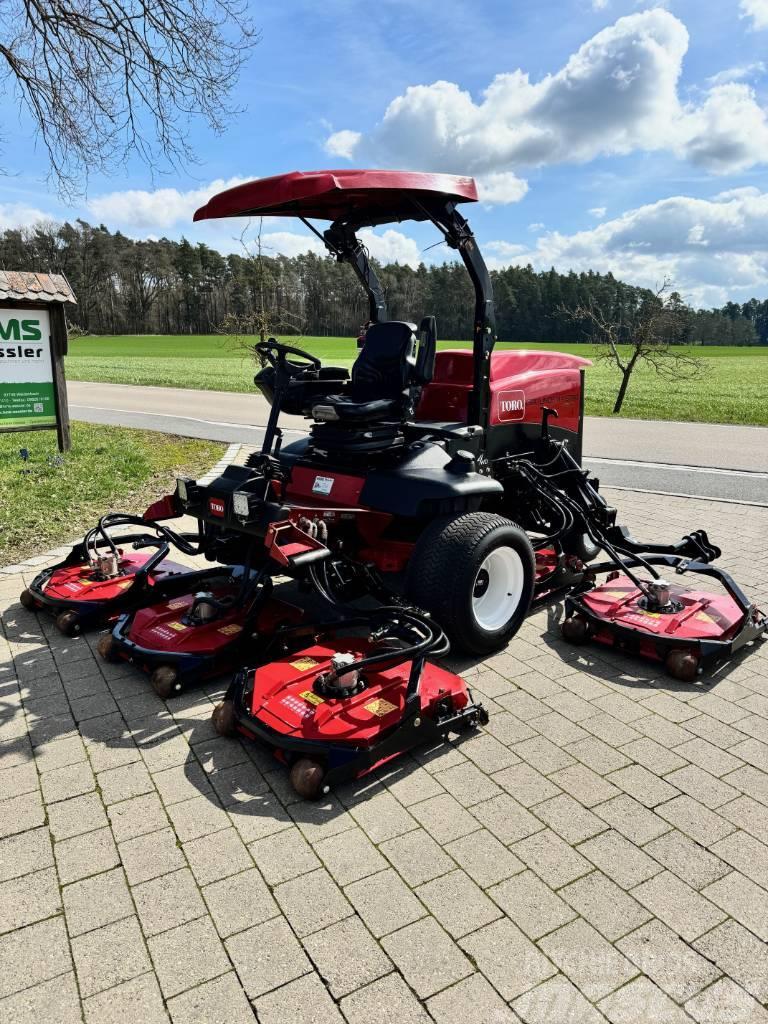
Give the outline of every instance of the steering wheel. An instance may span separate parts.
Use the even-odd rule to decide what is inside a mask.
[[[254,347],[257,354],[275,369],[287,370],[293,375],[312,368],[321,369],[321,361],[316,357],[301,349],[279,342],[273,337],[264,342],[258,342]],[[292,355],[300,358],[298,360],[287,358]]]

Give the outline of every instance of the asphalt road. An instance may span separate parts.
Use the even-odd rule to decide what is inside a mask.
[[[768,428],[591,417],[585,418],[584,465],[608,486],[768,505]],[[269,409],[261,395],[79,382],[67,383],[71,418],[94,423],[116,424],[229,442],[260,444]],[[282,416],[281,423],[287,441],[306,432],[308,422],[300,417]]]

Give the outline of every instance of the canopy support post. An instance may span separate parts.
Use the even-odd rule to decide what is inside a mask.
[[[341,262],[347,262],[352,266],[367,294],[369,305],[369,318],[372,323],[387,321],[388,316],[384,289],[369,260],[366,248],[348,224],[337,221],[320,236],[331,253]]]

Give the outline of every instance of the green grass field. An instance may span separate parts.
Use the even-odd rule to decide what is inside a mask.
[[[250,390],[256,365],[250,355],[229,338],[214,336],[135,336],[89,337],[71,341],[66,370],[69,379],[245,392]],[[683,382],[666,381],[641,365],[634,373],[621,415],[636,418],[768,425],[768,348],[711,346],[689,350],[701,359],[701,371],[695,380]],[[593,415],[610,415],[619,382],[618,372],[601,360],[587,371],[586,413]],[[348,338],[306,338],[285,340],[315,354],[327,364],[350,366],[356,355],[355,341]],[[595,350],[589,345],[499,344],[499,349],[516,348],[558,349],[591,358]],[[466,347],[469,342],[439,342],[439,348]]]
[[[0,434],[0,565],[10,564],[75,538],[107,511],[141,513],[154,500],[169,492],[177,474],[195,477],[209,469],[221,457],[225,446],[214,442],[183,438],[152,432],[74,422],[72,429],[72,449],[58,464],[55,431]],[[29,451],[29,459],[24,463],[18,455],[22,447]]]

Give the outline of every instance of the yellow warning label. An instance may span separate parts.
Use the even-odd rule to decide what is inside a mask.
[[[397,710],[396,706],[387,700],[382,698],[379,698],[364,705],[365,709],[377,717],[383,717],[392,711]]]
[[[81,578],[77,581],[84,586],[93,585],[96,581],[91,579]]]
[[[180,621],[175,621],[167,623],[168,627],[176,631],[182,631],[188,627]]]
[[[301,697],[310,704],[317,705],[324,703],[324,699],[309,689],[300,693]]]
[[[659,619],[661,617],[661,613],[657,612],[652,612],[644,610],[640,610],[640,612],[643,616],[655,619]]]
[[[313,658],[308,656],[307,656],[296,659],[298,660],[290,662],[291,667],[301,671],[306,671],[316,666],[320,663]]]
[[[190,602],[185,599],[176,599],[167,603],[167,607],[174,610],[184,608],[188,606]]]
[[[132,580],[127,580],[118,584],[118,589],[124,590],[132,586]]]
[[[233,622],[218,629],[218,633],[225,635],[234,635],[238,633],[242,630],[242,626]]]
[[[699,621],[712,625],[717,625],[716,620],[711,617],[710,615],[703,611],[696,613],[695,618]]]

